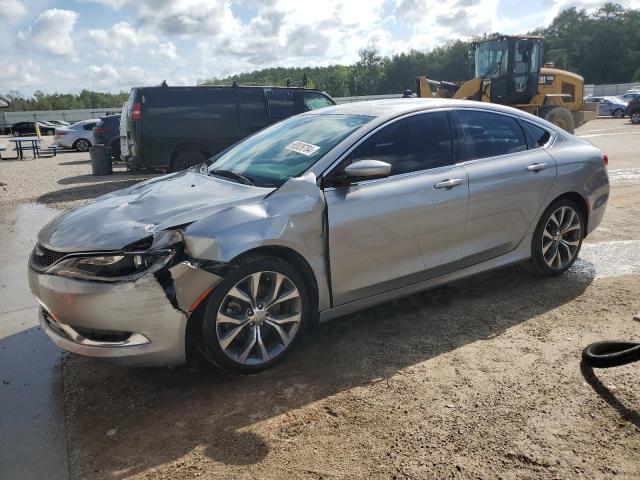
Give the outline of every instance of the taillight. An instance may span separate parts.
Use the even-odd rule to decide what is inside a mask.
[[[107,128],[103,128],[97,127],[93,129],[95,133],[101,134],[106,133],[110,130]]]
[[[67,134],[69,132],[61,131],[56,131],[55,134],[57,136],[63,136]]]
[[[131,115],[131,120],[141,120],[142,117],[141,112],[141,103],[137,102],[133,104]]]
[[[602,156],[602,160],[605,167],[607,167],[609,162],[608,157],[608,155],[603,153]]]

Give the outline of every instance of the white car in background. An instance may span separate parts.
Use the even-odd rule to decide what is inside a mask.
[[[55,135],[54,140],[59,146],[67,148],[72,148],[80,152],[87,152],[94,143],[93,129],[97,124],[100,119],[91,119],[77,122],[67,127],[60,127],[55,129]]]

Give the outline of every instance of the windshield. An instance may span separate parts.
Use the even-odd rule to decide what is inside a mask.
[[[508,50],[508,41],[490,41],[478,44],[475,51],[475,78],[493,77],[507,74]]]
[[[213,158],[208,170],[209,174],[229,178],[233,175],[244,177],[257,186],[270,187],[278,187],[288,179],[303,174],[325,154],[351,133],[372,119],[370,116],[350,115],[317,114],[291,117],[263,130],[239,143],[219,156]]]

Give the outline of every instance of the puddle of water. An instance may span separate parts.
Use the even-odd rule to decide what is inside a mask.
[[[595,278],[607,278],[628,275],[640,275],[640,240],[622,240],[620,241],[613,241],[593,243],[583,243],[580,253],[578,258],[570,270],[570,274]]]
[[[27,278],[27,261],[39,229],[61,212],[40,205],[33,204],[0,209],[0,294],[2,298],[0,305],[0,430],[0,479],[26,479],[37,478],[64,479],[68,478],[64,408],[60,367],[60,351],[38,327],[36,303],[29,290]]]
[[[609,170],[608,174],[610,182],[614,184],[619,184],[640,182],[640,168],[631,168],[629,169],[619,169]]]

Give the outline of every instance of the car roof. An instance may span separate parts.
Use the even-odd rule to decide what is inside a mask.
[[[460,100],[441,98],[396,98],[348,103],[332,106],[307,112],[303,115],[337,114],[352,115],[361,115],[377,117],[394,117],[413,112],[441,108],[454,108],[458,109],[473,108],[520,116],[524,118],[540,120],[540,118],[514,108],[496,104],[466,100]]]

